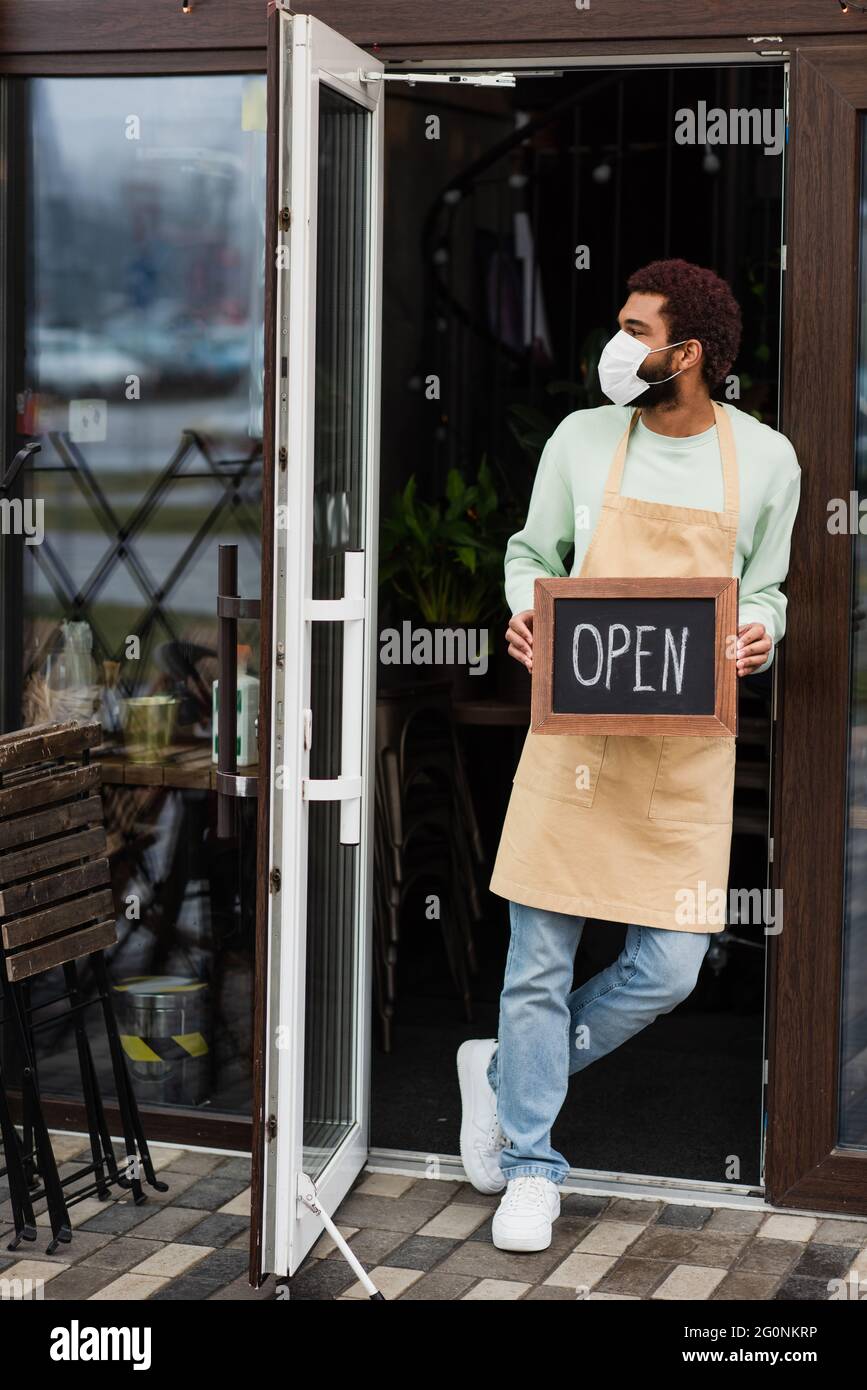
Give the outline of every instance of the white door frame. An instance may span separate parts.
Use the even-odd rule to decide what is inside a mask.
[[[359,843],[356,905],[354,1095],[355,1121],[316,1180],[317,1195],[326,1212],[335,1209],[367,1159],[370,1073],[372,838],[373,712],[375,708],[381,285],[383,120],[382,83],[362,83],[359,71],[381,71],[382,65],[310,15],[292,15],[280,5],[278,201],[281,210],[276,285],[274,364],[275,424],[275,477],[273,675],[271,733],[273,787],[268,865],[279,874],[279,890],[269,893],[265,1086],[266,1114],[277,1121],[264,1136],[263,1268],[280,1275],[293,1273],[322,1228],[318,1218],[297,1200],[299,1178],[304,1170],[304,1062],[309,798],[342,801],[342,840]],[[368,221],[366,231],[368,291],[363,550],[363,574],[354,594],[329,606],[312,602],[317,209],[319,86],[331,87],[372,114],[367,149]],[[344,659],[356,664],[355,676],[344,679],[343,779],[309,784],[311,721],[317,713],[310,710],[312,622],[324,620],[344,622]],[[348,577],[359,579],[356,555]]]

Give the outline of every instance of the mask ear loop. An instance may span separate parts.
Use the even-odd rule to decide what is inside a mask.
[[[646,382],[647,387],[658,384],[662,384],[667,381],[673,379],[678,375],[682,374],[686,369],[684,368],[677,372],[672,374],[668,377]],[[673,344],[666,345],[658,349],[653,349],[649,350],[645,357],[653,354],[660,351],[667,350],[676,346],[681,345],[690,340],[681,340]],[[645,380],[640,378],[640,380]]]

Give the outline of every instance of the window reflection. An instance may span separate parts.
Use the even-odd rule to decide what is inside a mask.
[[[865,623],[867,576],[867,548],[861,535],[854,541],[852,670],[850,708],[849,827],[841,1016],[841,1051],[839,1143],[849,1146],[867,1147],[867,629]],[[861,310],[856,431],[855,481],[853,485],[861,496],[867,495],[867,191],[867,142],[862,144],[861,259]]]
[[[107,824],[120,939],[110,962],[141,1101],[242,1111],[249,1109],[249,1002],[254,884],[240,872],[239,844],[215,841],[212,688],[216,674],[217,545],[237,542],[241,593],[259,595],[262,432],[265,169],[264,76],[216,76],[168,78],[37,79],[23,84],[26,115],[27,203],[22,214],[26,272],[23,378],[15,387],[19,437],[41,444],[24,477],[25,497],[44,506],[44,542],[22,547],[22,724],[73,716],[101,719]],[[43,1086],[63,1091],[68,1038],[47,1038]],[[163,1059],[161,1044],[135,1057],[136,1038],[200,1037],[196,1055]],[[245,624],[238,640],[249,647],[248,671],[258,675],[259,625]],[[239,817],[247,867],[253,860],[253,817]]]

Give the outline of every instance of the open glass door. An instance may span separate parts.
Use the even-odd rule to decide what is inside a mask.
[[[382,178],[382,82],[363,78],[383,67],[317,20],[274,7],[269,28],[270,201],[269,232],[273,252],[269,400],[273,449],[273,578],[271,619],[271,697],[259,713],[269,728],[270,796],[266,962],[267,996],[262,1009],[260,1089],[256,1105],[253,1273],[292,1274],[323,1227],[298,1198],[299,1182],[312,1179],[326,1212],[337,1206],[366,1159],[370,973],[370,718],[375,668],[376,539]]]

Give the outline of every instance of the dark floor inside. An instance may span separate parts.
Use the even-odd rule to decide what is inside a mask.
[[[574,1168],[754,1185],[759,1181],[762,1084],[762,951],[731,948],[718,970],[706,959],[694,995],[621,1047],[571,1078],[568,1096],[554,1129],[553,1142]],[[404,927],[401,943],[396,1010],[390,1053],[383,1052],[381,1031],[375,1018],[370,1146],[432,1154],[459,1153],[460,1103],[455,1060],[456,1049],[466,1038],[496,1037],[499,993],[508,942],[507,904],[487,894],[487,916],[475,931],[481,970],[473,982],[473,1019],[466,1020],[452,986],[440,940],[423,925]],[[576,957],[575,985],[602,969],[619,951],[625,927],[590,921]]]

